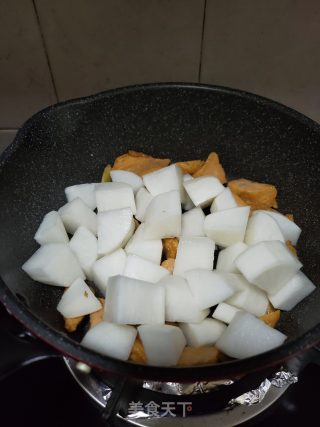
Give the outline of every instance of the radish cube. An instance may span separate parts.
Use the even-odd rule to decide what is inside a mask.
[[[180,191],[174,190],[169,192],[160,194],[154,197],[148,206],[145,215],[145,221],[144,238],[149,240],[180,236],[181,232],[181,204],[179,192]]]
[[[174,164],[169,166],[165,167],[153,172],[143,175],[143,181],[145,186],[152,196],[154,196],[174,190],[178,190],[180,194],[180,198],[183,203],[185,200],[185,192],[183,186],[183,176],[181,168]]]
[[[179,325],[187,341],[187,344],[193,347],[207,346],[214,345],[226,328],[226,325],[219,321],[214,319],[205,319],[200,323],[180,323]]]
[[[69,243],[71,249],[78,259],[79,263],[86,275],[89,280],[93,280],[93,276],[92,269],[93,265],[97,259],[97,245],[98,245],[96,237],[89,230],[84,227],[80,226],[75,233]]]
[[[171,273],[165,268],[150,261],[138,256],[133,254],[128,254],[127,259],[123,275],[125,276],[153,283],[157,282]]]
[[[118,325],[102,321],[88,331],[84,337],[81,343],[83,346],[106,356],[113,357],[117,359],[125,361],[128,360],[130,354],[137,335],[137,331],[135,327],[124,325]]]
[[[218,257],[216,268],[219,271],[233,273],[239,273],[239,271],[235,264],[235,260],[240,254],[246,250],[248,246],[244,243],[243,242],[239,242],[220,251]]]
[[[136,211],[135,218],[141,222],[143,223],[146,210],[153,197],[149,192],[148,190],[143,187],[137,192],[135,200],[136,202]]]
[[[115,323],[136,325],[139,324],[163,324],[165,320],[165,288],[160,284],[156,284],[118,275],[110,278],[107,286],[105,310],[105,320],[111,321]]]
[[[182,228],[181,232],[181,236],[186,237],[192,237],[199,236],[197,237],[205,236],[204,231],[204,222],[205,216],[201,208],[194,208],[186,212],[182,216],[182,222],[181,224]]]
[[[138,327],[138,331],[147,357],[147,361],[148,365],[159,366],[172,366],[176,365],[186,344],[185,338],[179,327],[168,325],[143,325]]]
[[[290,240],[294,246],[296,245],[301,233],[301,228],[294,222],[290,220],[284,215],[280,213],[266,210],[266,211],[262,210],[264,211],[256,211],[258,212],[262,212],[272,217],[277,223],[286,241]]]
[[[289,280],[295,275],[302,266],[301,262],[291,253],[284,243],[277,241],[269,241],[265,242],[261,242],[251,246],[236,258],[235,262],[237,267],[248,281],[255,284],[269,293],[274,293],[281,289],[285,284]]]
[[[93,234],[97,234],[97,219],[96,214],[79,198],[77,198],[61,207],[58,212],[64,224],[66,231],[71,234],[74,234],[78,227],[83,226],[90,230]]]
[[[238,207],[238,205],[235,200],[231,191],[229,188],[225,188],[213,201],[212,206],[211,204],[210,211],[211,213],[215,212],[229,209]]]
[[[141,223],[127,244],[125,248],[126,253],[130,254],[134,254],[146,259],[159,265],[161,260],[162,254],[162,243],[161,239],[153,240],[144,240],[144,231],[145,225]]]
[[[101,258],[95,262],[92,269],[93,271],[93,280],[96,285],[99,289],[103,295],[105,295],[108,282],[110,277],[123,274],[125,266],[127,256],[124,250],[120,248],[114,252]]]
[[[215,244],[212,240],[206,237],[193,237],[189,238],[183,237],[179,241],[175,263],[173,274],[185,277],[185,272],[191,269],[199,268],[203,269],[212,270],[213,267]]]
[[[83,279],[79,278],[73,282],[70,286],[63,294],[56,309],[65,317],[70,318],[86,315],[100,310],[102,306],[99,300],[95,296]]]
[[[291,278],[279,291],[273,294],[269,294],[269,299],[274,307],[283,310],[290,310],[298,304],[302,300],[312,292],[316,289],[315,285],[309,280],[305,274],[300,271],[295,275]]]
[[[220,273],[216,271],[211,271],[200,269],[186,271],[185,275],[190,288],[196,302],[201,309],[205,309],[213,306],[225,300],[235,293],[228,274]]]
[[[238,274],[230,274],[229,276],[235,291],[234,295],[226,300],[227,303],[251,313],[258,317],[265,314],[269,303],[266,293],[257,287],[249,283],[242,275]]]
[[[283,333],[267,325],[261,320],[249,313],[240,312],[235,315],[233,320],[225,330],[217,342],[216,345],[222,352],[231,357],[242,359],[248,357],[254,356],[261,353],[271,350],[279,346],[285,341],[286,337]]]
[[[115,182],[110,182],[96,185],[95,190],[96,199],[98,212],[103,212],[118,209],[126,208],[130,208],[133,214],[137,213],[136,212],[136,207],[135,203],[133,190],[131,186],[127,184]]]
[[[243,242],[250,211],[250,206],[243,206],[245,207],[240,207],[217,212],[210,214],[205,218],[204,227],[206,235],[215,241],[217,245],[224,247],[232,245],[238,242]]]
[[[252,215],[248,222],[244,240],[247,245],[252,245],[259,242],[277,240],[285,242],[284,238],[278,225],[276,221],[270,216],[262,212],[257,212]]]
[[[79,277],[85,280],[85,276],[75,256],[71,250],[68,244],[56,243],[51,243],[42,246],[23,264],[22,269],[34,280],[48,285],[68,287]]]
[[[110,175],[113,183],[114,182],[115,182],[127,184],[132,188],[134,193],[137,193],[140,188],[143,187],[143,183],[142,178],[138,175],[130,171],[122,170],[111,170]]]
[[[195,205],[194,204],[189,196],[185,190],[185,200],[183,204],[182,202],[182,206],[185,211],[187,211],[195,207]],[[183,177],[183,182],[185,182],[193,179],[193,177],[189,174],[184,174]]]
[[[160,284],[161,284],[165,287],[166,301],[165,320],[171,322],[185,322],[196,323],[200,322],[208,316],[210,310],[201,310],[197,304],[185,279],[178,276],[171,276],[171,275],[161,280]]]
[[[218,304],[212,315],[212,317],[225,323],[229,324],[233,319],[237,312],[242,311],[238,308],[226,303],[222,302],[222,303]]]
[[[187,193],[191,199],[195,206],[203,208],[209,206],[212,202],[214,198],[224,191],[224,187],[219,180],[219,179],[213,176],[204,176],[189,180],[184,182],[184,187]]]
[[[41,245],[48,243],[68,243],[69,239],[62,221],[60,216],[57,211],[53,211],[46,214],[43,219],[34,237],[37,242]]]
[[[68,202],[70,202],[77,198],[80,198],[90,209],[94,210],[96,208],[95,185],[97,184],[93,183],[90,183],[86,184],[82,184],[70,186],[66,188],[65,189],[65,194]]]
[[[98,229],[98,255],[106,255],[125,245],[133,234],[135,227],[133,216],[130,208],[125,208],[123,209],[118,209],[110,211],[98,213],[97,217]]]

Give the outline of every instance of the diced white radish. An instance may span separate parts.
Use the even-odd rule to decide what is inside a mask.
[[[249,283],[242,275],[238,274],[230,274],[229,276],[235,291],[234,295],[227,299],[226,302],[227,303],[251,313],[258,317],[265,314],[269,303],[266,293],[259,288],[254,285]]]
[[[114,252],[101,258],[95,262],[92,269],[93,271],[93,280],[103,295],[105,295],[108,282],[110,277],[123,274],[127,257],[125,251],[120,248]]]
[[[81,267],[85,273],[88,280],[93,280],[93,274],[92,269],[93,265],[97,259],[97,249],[98,243],[96,237],[89,230],[84,227],[80,226],[76,231],[69,243],[71,249],[76,256],[79,262]]]
[[[245,235],[244,242],[248,245],[252,245],[259,242],[264,241],[268,241],[277,240],[285,242],[285,240],[277,223],[272,217],[262,212],[256,212],[249,218]]]
[[[34,237],[37,242],[41,245],[49,243],[68,243],[69,239],[62,221],[60,216],[57,211],[52,211],[47,214],[44,217]]]
[[[106,293],[105,316],[105,320],[111,321],[115,323],[136,325],[139,324],[163,324],[165,320],[165,288],[160,284],[156,284],[118,275],[109,279]]]
[[[185,190],[185,202],[183,203],[182,204],[183,209],[186,211],[187,211],[194,208],[195,206],[191,199]],[[192,181],[193,177],[189,174],[184,174],[183,177],[183,182],[189,181],[191,179]]]
[[[225,323],[229,324],[233,319],[237,312],[242,311],[238,308],[229,304],[223,302],[219,304],[218,304],[212,315],[212,317]]]
[[[170,325],[143,325],[138,327],[138,331],[147,357],[147,361],[148,365],[159,366],[172,366],[176,365],[186,344],[185,338],[180,328]]]
[[[142,187],[137,193],[135,198],[136,206],[136,212],[135,216],[141,223],[142,221],[143,223],[146,210],[153,197],[145,187]]]
[[[81,342],[83,346],[106,356],[113,357],[124,361],[128,360],[130,354],[137,334],[137,331],[135,327],[124,325],[118,325],[102,321],[88,331]]]
[[[136,212],[136,208],[133,190],[131,186],[124,183],[112,182],[105,183],[96,185],[95,190],[96,199],[98,212],[103,212],[118,209],[126,208],[130,208],[133,214],[137,213]]]
[[[235,260],[240,254],[246,250],[248,246],[244,243],[243,242],[239,242],[220,251],[218,257],[216,268],[219,271],[227,272],[232,273],[239,273],[239,271],[235,264]]]
[[[286,216],[274,211],[263,210],[261,211],[255,211],[258,212],[262,212],[267,214],[273,218],[277,223],[286,241],[290,240],[294,246],[296,245],[301,233],[301,228],[294,222],[288,219]]]
[[[200,269],[195,269],[185,272],[186,279],[197,304],[202,310],[213,306],[225,300],[234,294],[234,289],[230,282],[229,275],[224,273],[220,273],[216,271],[212,271]]]
[[[184,334],[187,341],[187,344],[193,347],[207,346],[215,344],[219,338],[226,328],[226,325],[219,321],[214,319],[205,319],[200,323],[180,323],[179,326]]]
[[[185,277],[185,272],[191,269],[199,268],[203,269],[212,270],[213,267],[215,244],[212,240],[206,237],[192,237],[188,238],[184,237],[179,241],[173,274]]]
[[[180,236],[181,232],[181,204],[179,191],[175,190],[169,192],[160,194],[154,197],[148,206],[145,215],[145,219],[144,238],[148,240]]]
[[[161,260],[162,252],[163,246],[162,248],[162,243],[161,239],[151,240],[146,240],[144,237],[144,231],[145,225],[141,223],[125,247],[125,251],[129,254],[134,254],[139,256],[159,265]]]
[[[89,287],[82,278],[77,278],[67,289],[63,294],[58,304],[57,309],[64,317],[69,318],[77,317],[86,315],[94,312],[100,310],[102,306],[99,300],[95,296]]]
[[[166,277],[159,282],[161,284],[165,287],[166,299],[166,307],[165,320],[171,322],[185,322],[196,323],[200,322],[208,316],[210,310],[201,310],[197,304],[185,279],[181,277],[169,275],[171,276]]]
[[[204,222],[205,216],[201,208],[194,208],[182,214],[182,225],[181,236],[186,237],[198,237],[205,236],[204,231]]]
[[[237,204],[231,191],[229,188],[225,188],[213,201],[212,206],[211,204],[210,211],[211,213],[215,212],[229,209],[238,207],[238,204]]]
[[[68,202],[70,202],[77,198],[80,198],[90,209],[94,210],[96,208],[95,185],[97,184],[93,183],[89,183],[85,184],[82,184],[70,186],[66,188],[65,189],[65,194]]]
[[[132,188],[134,193],[137,193],[140,188],[143,187],[143,183],[142,178],[138,175],[130,171],[122,170],[111,170],[110,174],[112,181],[113,182],[124,183],[130,185]]]
[[[124,209],[119,209],[98,213],[97,217],[98,241],[98,254],[99,256],[108,254],[125,245],[131,237],[134,231],[135,227],[133,216],[130,208],[122,208]]]
[[[156,196],[162,193],[166,193],[173,190],[178,190],[180,194],[180,198],[181,202],[185,202],[185,194],[183,186],[183,175],[182,171],[180,167],[174,164],[163,168],[153,172],[143,175],[143,181],[145,186],[152,196]]]
[[[261,242],[248,247],[243,253],[239,255],[235,261],[237,267],[249,282],[253,283],[269,293],[274,293],[281,289],[282,286],[295,275],[302,266],[301,262],[292,254],[285,244],[279,241],[268,241],[266,242]]]
[[[290,310],[294,307],[307,296],[311,293],[316,289],[315,285],[311,282],[305,274],[300,271],[295,275],[291,278],[279,291],[273,294],[269,294],[270,301],[274,307],[283,310]]]
[[[97,231],[97,216],[80,198],[76,198],[61,207],[58,212],[64,224],[66,231],[71,234],[74,234],[78,227],[83,226],[89,230],[96,235]]]
[[[250,206],[244,206],[217,212],[207,215],[205,219],[204,226],[205,232],[207,236],[214,240],[217,245],[224,247],[232,245],[238,242],[243,242],[250,211]]]
[[[68,244],[58,243],[51,243],[42,246],[23,264],[22,269],[34,280],[46,284],[67,287],[79,277],[85,280],[85,276],[75,256],[71,250]]]
[[[157,282],[171,273],[165,268],[141,257],[133,254],[128,254],[127,259],[123,275],[129,277],[141,280],[148,282],[155,283]]]
[[[187,193],[191,199],[195,206],[204,208],[210,205],[215,197],[219,195],[223,191],[225,187],[221,183],[218,178],[211,176],[204,176],[189,180],[184,182],[184,187]]]
[[[235,315],[233,320],[225,330],[215,345],[228,356],[241,359],[259,354],[275,348],[281,345],[285,341],[286,337],[283,333],[267,325],[261,320],[249,313],[240,312]]]

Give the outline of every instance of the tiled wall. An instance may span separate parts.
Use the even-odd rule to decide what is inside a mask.
[[[320,2],[313,0],[162,0],[0,0],[0,130],[0,146],[4,146],[12,137],[13,133],[3,131],[17,128],[31,115],[38,110],[57,101],[89,94],[114,87],[136,83],[156,81],[185,81],[210,83],[240,88],[273,98],[303,112],[314,119],[320,122]]]

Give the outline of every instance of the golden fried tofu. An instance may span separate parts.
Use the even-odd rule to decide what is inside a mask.
[[[177,162],[176,165],[180,167],[182,170],[184,174],[188,174],[192,175],[198,171],[204,164],[204,161],[200,160],[190,160],[192,161]]]
[[[79,317],[69,318],[64,318],[64,327],[68,332],[72,332],[76,331],[77,328],[84,318],[86,316],[77,316]]]
[[[157,170],[169,165],[170,163],[170,159],[161,159],[155,158],[146,154],[129,150],[128,153],[122,155],[116,158],[112,170],[124,170],[133,172],[140,176]]]
[[[136,363],[145,364],[147,363],[147,358],[144,349],[143,344],[139,336],[137,336],[131,351],[129,358],[129,360],[136,362]]]
[[[275,328],[275,327],[278,322],[280,318],[280,310],[275,310],[274,308],[274,311],[271,311],[260,317],[261,320],[265,322],[268,326]]]
[[[261,183],[255,182],[245,179],[237,179],[237,180],[228,181],[228,185],[232,192],[241,198],[243,202],[250,206],[253,210],[262,209],[277,208],[277,203],[276,199],[277,195],[277,190],[275,186],[270,184]]]
[[[235,193],[231,191],[234,198],[236,202],[239,207],[242,206],[247,206],[247,204]]]
[[[193,175],[193,177],[208,176],[214,176],[218,178],[221,182],[222,183],[226,183],[227,181],[225,172],[220,162],[218,154],[214,152],[211,152],[202,167],[196,171]]]
[[[171,258],[169,258],[165,260],[161,263],[161,266],[165,268],[171,273],[173,273],[175,263],[175,259]]]
[[[100,304],[101,302],[102,307],[101,309],[95,312],[90,314],[90,328],[92,328],[102,321],[103,320],[104,312],[104,307],[105,299],[103,298],[99,298]]]
[[[101,180],[102,183],[110,182],[111,181],[111,177],[110,174],[112,166],[109,163],[104,169]]]
[[[287,239],[286,244],[288,248],[292,253],[294,255],[297,257],[298,257],[297,251],[296,248],[295,248],[290,240],[288,240]]]
[[[167,238],[162,240],[163,243],[163,247],[164,257],[167,259],[171,258],[174,259],[176,258],[177,248],[178,248],[179,240],[176,238]]]
[[[216,347],[212,346],[194,347],[186,346],[183,351],[178,361],[177,366],[191,366],[207,364],[211,364],[218,363],[220,355],[219,351]]]

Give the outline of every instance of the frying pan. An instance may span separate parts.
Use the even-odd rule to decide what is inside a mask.
[[[21,270],[21,266],[37,248],[33,236],[45,213],[57,209],[65,203],[64,188],[73,184],[99,181],[104,166],[129,149],[140,151],[159,157],[169,158],[173,161],[204,158],[212,151],[218,152],[229,178],[243,177],[262,182],[274,183],[279,191],[278,198],[280,212],[292,213],[303,231],[298,248],[299,256],[304,266],[304,271],[316,285],[320,283],[320,227],[319,223],[320,193],[320,126],[297,112],[267,99],[233,89],[195,84],[178,84],[173,83],[136,86],[112,90],[88,97],[58,104],[41,111],[26,122],[0,159],[0,299],[9,312],[37,337],[54,348],[53,352],[66,355],[84,362],[102,372],[108,372],[134,378],[145,378],[163,381],[188,381],[230,378],[278,365],[320,341],[320,287],[290,312],[282,314],[279,329],[290,337],[280,348],[243,360],[228,361],[220,364],[186,368],[168,368],[144,366],[103,356],[80,346],[79,341],[84,330],[68,335],[63,328],[63,321],[56,308],[63,289],[35,283]]]

